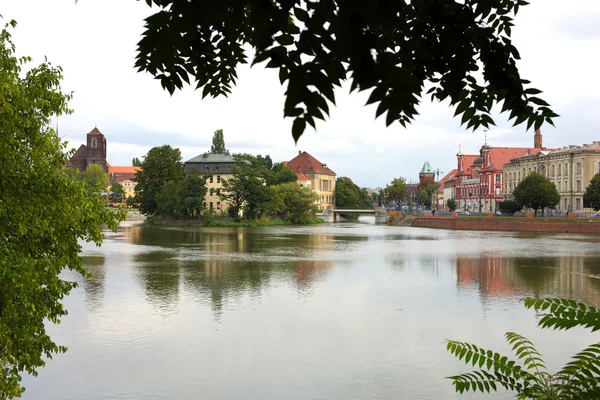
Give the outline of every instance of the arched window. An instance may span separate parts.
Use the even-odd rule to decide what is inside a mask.
[[[92,138],[91,145],[92,148],[97,148],[97,140],[96,138]]]

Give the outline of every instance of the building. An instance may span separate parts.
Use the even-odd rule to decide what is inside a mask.
[[[136,174],[140,169],[140,167],[134,166],[113,166],[108,163],[108,172],[110,185],[113,185],[117,183],[121,184],[124,190],[124,198],[134,197],[135,193],[134,191],[136,184]]]
[[[595,142],[581,146],[568,146],[550,151],[543,151],[522,157],[513,158],[504,166],[505,174],[505,184],[504,189],[506,198],[512,198],[512,193],[515,187],[528,175],[532,172],[536,172],[550,179],[556,187],[561,198],[557,209],[563,212],[584,212],[583,195],[595,174],[600,172],[600,140]]]
[[[97,164],[103,167],[106,172],[108,172],[108,164],[106,160],[107,150],[107,146],[106,139],[102,133],[96,127],[87,134],[87,140],[85,145],[81,145],[67,163],[67,167],[77,168],[80,172],[84,172],[90,164]]]
[[[220,154],[204,153],[189,160],[184,163],[184,174],[196,173],[209,176],[207,180],[207,193],[205,199],[206,207],[212,210],[218,210],[227,211],[229,204],[227,201],[222,201],[219,196],[221,193],[223,181],[233,178],[234,172],[235,158],[228,154]]]
[[[425,187],[426,186],[430,183],[435,183],[435,173],[433,169],[431,167],[428,161],[426,161],[423,166],[419,174],[419,188]]]
[[[336,174],[325,164],[319,161],[307,152],[299,151],[299,155],[284,164],[293,170],[296,174],[300,185],[309,187],[318,195],[317,205],[320,210],[335,208],[335,194]]]
[[[454,185],[453,180],[458,170],[454,169],[447,174],[438,182],[439,186],[437,193],[438,198],[437,205],[437,209],[443,211],[448,211],[447,204],[447,200],[455,198],[455,189]]]
[[[448,186],[454,185],[454,196],[457,200],[459,209],[475,212],[496,212],[498,203],[505,199],[504,192],[504,167],[510,160],[539,153],[541,151],[551,150],[543,147],[541,131],[537,130],[534,136],[534,147],[530,148],[496,147],[489,146],[487,142],[482,146],[478,155],[464,155],[460,150],[457,154],[457,171]]]

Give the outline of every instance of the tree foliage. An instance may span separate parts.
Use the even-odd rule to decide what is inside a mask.
[[[141,162],[139,159],[140,158],[134,157],[132,160],[132,166],[141,166],[142,163]]]
[[[306,187],[302,187],[295,183],[284,183],[280,185],[270,187],[272,192],[273,210],[285,218],[296,224],[307,222],[314,218],[317,211],[315,203],[317,199],[316,193]]]
[[[583,199],[584,207],[591,207],[595,211],[600,211],[600,173],[597,173],[592,179],[589,185],[586,189]]]
[[[359,187],[348,177],[339,177],[336,179],[335,192],[335,201],[336,207],[343,208],[371,208],[371,200],[366,190]]]
[[[524,0],[448,0],[443,2],[427,0],[398,1],[378,0],[368,1],[310,1],[304,0],[191,2],[186,0],[146,0],[147,5],[158,5],[159,11],[148,17],[138,48],[136,67],[155,76],[171,94],[188,82],[202,89],[202,96],[227,96],[236,82],[238,65],[248,62],[247,50],[254,50],[253,64],[266,62],[266,67],[278,69],[280,84],[287,84],[283,116],[293,118],[292,135],[297,141],[309,124],[314,128],[317,120],[329,115],[329,104],[335,104],[335,89],[348,79],[352,91],[371,91],[367,104],[377,104],[376,117],[386,113],[387,126],[397,121],[405,127],[417,114],[417,107],[425,94],[438,101],[448,100],[469,130],[495,125],[491,115],[493,105],[500,103],[515,124],[527,122],[527,127],[539,128],[543,122],[551,123],[555,115],[545,101],[536,96],[542,92],[528,86],[530,82],[521,77],[517,68],[518,52],[511,40],[512,20],[521,7],[529,3]]]
[[[13,20],[0,31],[0,234],[0,334],[0,399],[10,399],[20,396],[24,389],[20,385],[22,373],[37,375],[37,369],[43,366],[54,354],[66,351],[66,347],[55,344],[46,332],[47,323],[58,323],[67,312],[60,301],[76,286],[75,282],[63,280],[60,273],[66,268],[88,276],[80,256],[81,240],[101,244],[103,223],[115,230],[119,221],[125,217],[123,212],[106,209],[104,199],[98,194],[91,193],[75,171],[63,168],[71,152],[66,152],[66,143],[50,128],[51,116],[71,113],[67,104],[71,96],[61,91],[62,69],[47,62],[32,67],[30,57],[16,57],[9,29],[17,24]]]
[[[224,138],[223,130],[221,129],[215,131],[213,135],[211,149],[210,153],[217,154],[229,154],[229,150],[226,149]]]
[[[106,191],[109,185],[109,177],[103,167],[97,164],[89,164],[86,169],[80,176],[80,177],[85,183],[89,190],[93,192],[102,192]]]
[[[297,176],[291,168],[280,163],[273,164],[273,166],[267,179],[267,184],[270,186],[293,182],[297,182]]]
[[[513,200],[506,200],[499,203],[498,206],[501,212],[505,213],[510,214],[514,213],[522,209],[522,206],[517,202]]]
[[[506,337],[518,359],[512,360],[505,356],[469,343],[448,340],[447,348],[449,352],[467,364],[480,368],[474,371],[450,377],[457,392],[474,391],[485,392],[496,391],[498,387],[517,392],[518,399],[596,399],[600,397],[600,343],[592,344],[572,357],[571,361],[555,374],[550,374],[547,370],[541,354],[537,351],[532,342],[517,333],[507,332]],[[526,308],[533,308],[541,317],[537,325],[543,328],[568,329],[578,326],[589,328],[593,331],[600,330],[600,311],[593,307],[567,299],[543,299],[527,298],[524,303]]]
[[[137,183],[135,189],[136,197],[140,205],[140,212],[147,215],[151,215],[155,213],[157,209],[157,204],[156,197],[166,183],[170,181],[177,182],[183,178],[183,165],[180,150],[166,145],[151,148],[143,160],[140,170],[136,174],[136,179]]]
[[[404,178],[400,177],[401,178],[394,178],[390,184],[386,186],[384,190],[386,198],[390,202],[394,202],[398,204],[405,200],[408,194],[408,187]]]
[[[452,212],[456,211],[458,204],[456,200],[457,199],[451,198],[446,201],[446,204],[449,210]]]
[[[238,156],[234,168],[234,176],[228,180],[223,180],[221,192],[219,196],[221,200],[229,202],[229,207],[233,209],[232,214],[237,215],[242,211],[245,219],[252,219],[266,212],[269,207],[268,187],[266,185],[266,169],[262,161],[251,161],[244,157]]]
[[[554,184],[547,178],[542,175],[535,172],[532,172],[522,181],[516,186],[513,192],[514,200],[523,207],[534,209],[534,214],[537,215],[537,211],[541,209],[543,215],[543,209],[547,207],[552,208],[556,207],[560,200],[560,196]]]

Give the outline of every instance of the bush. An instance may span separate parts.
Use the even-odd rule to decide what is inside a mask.
[[[522,208],[516,201],[512,200],[506,200],[504,201],[499,203],[498,206],[502,213],[512,214],[516,212],[521,210]]]

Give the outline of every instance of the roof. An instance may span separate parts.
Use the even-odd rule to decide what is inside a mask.
[[[423,166],[420,172],[422,174],[433,174],[434,172],[430,165],[428,161],[426,161]]]
[[[191,159],[186,161],[186,163],[235,163],[235,159],[232,155],[226,154],[203,153]]]
[[[88,133],[88,135],[97,135],[104,136],[98,129],[96,126],[95,128]]]
[[[540,151],[540,149],[532,148],[520,148],[498,147],[490,147],[490,164],[498,170],[502,170],[504,165],[510,162],[512,158],[522,157],[528,154],[534,154]]]
[[[327,165],[322,163],[314,157],[305,151],[303,152],[299,152],[298,156],[297,156],[288,162],[287,165],[289,167],[296,173],[300,172],[305,174],[308,173],[315,173],[329,175],[336,175],[335,172],[328,168]]]
[[[134,174],[141,169],[140,167],[136,166],[109,166],[108,169],[108,173],[111,174],[115,173],[124,174],[130,173]]]
[[[454,177],[454,175],[459,171],[456,169],[454,169],[447,174],[440,180],[437,182],[441,185],[439,186],[443,186],[444,183],[450,179]]]
[[[300,172],[296,172],[297,180],[304,180],[302,181],[310,180],[304,173]]]

